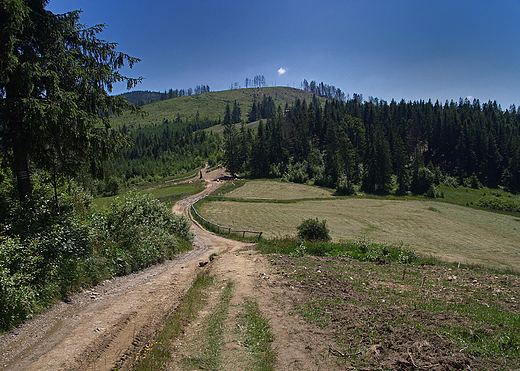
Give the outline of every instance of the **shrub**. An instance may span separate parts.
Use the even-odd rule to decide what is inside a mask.
[[[333,188],[335,186],[331,175],[325,175],[325,172],[320,172],[322,173],[317,174],[315,178],[314,183],[315,185],[329,188]]]
[[[326,225],[326,220],[319,222],[318,218],[314,219],[305,219],[297,228],[298,230],[298,237],[305,240],[310,241],[328,241],[332,239],[329,234],[329,230]]]
[[[482,188],[482,185],[477,177],[474,172],[470,177],[466,178],[465,178],[463,182],[465,187],[473,188],[474,189],[478,189]]]
[[[113,266],[113,270],[119,275],[123,275],[162,261],[171,257],[180,250],[178,238],[192,242],[191,224],[187,216],[175,215],[162,203],[148,194],[133,193],[123,198],[115,200],[107,211],[95,214],[92,219],[92,225],[95,231],[91,234],[92,244],[96,246]]]
[[[443,184],[449,187],[452,187],[457,188],[459,185],[458,179],[455,177],[449,176],[445,176],[442,181]]]
[[[269,175],[274,178],[281,178],[284,174],[285,166],[281,163],[277,163],[275,164],[271,164],[270,166],[270,170]]]
[[[309,178],[307,171],[308,166],[306,161],[302,162],[304,163],[298,162],[293,165],[289,165],[287,168],[287,172],[283,175],[283,179],[290,182],[296,183],[300,183],[302,184],[306,182]]]
[[[111,177],[106,183],[105,194],[109,196],[114,196],[118,194],[121,186],[120,183],[119,178],[115,177]]]
[[[499,193],[496,195],[488,195],[484,196],[478,200],[476,204],[477,206],[491,209],[496,210],[514,212],[520,212],[520,201],[513,198],[507,197],[501,197]]]
[[[397,245],[377,244],[365,239],[352,242],[332,243],[334,242],[314,242],[304,241],[293,238],[285,237],[287,238],[269,239],[262,239],[256,247],[263,253],[272,254],[285,254],[291,256],[300,257],[308,255],[315,256],[323,256],[346,257],[361,261],[380,262],[395,262],[403,264],[421,263],[422,259],[413,249],[403,245],[404,244]]]
[[[339,179],[337,188],[336,189],[337,193],[343,195],[351,195],[355,193],[355,189],[353,184],[348,179],[345,175]]]
[[[135,194],[115,201],[109,209],[96,213],[89,212],[89,196],[70,186],[68,193],[60,190],[61,213],[56,207],[48,188],[38,182],[37,176],[33,194],[34,207],[28,210],[22,206],[4,190],[0,204],[9,211],[0,222],[0,305],[0,331],[9,329],[49,305],[58,298],[63,297],[81,288],[96,284],[117,274],[125,274],[172,257],[180,248],[181,239],[191,242],[190,221],[184,216],[176,216],[163,204],[149,195]]]
[[[431,198],[437,198],[441,197],[441,195],[438,191],[434,184],[431,184],[427,191],[426,190],[425,196]]]
[[[425,167],[420,167],[417,172],[413,174],[413,177],[410,189],[415,194],[421,195],[426,193],[430,189],[431,185],[435,185],[435,175],[432,171]]]

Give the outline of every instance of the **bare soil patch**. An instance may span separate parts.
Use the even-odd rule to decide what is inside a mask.
[[[224,323],[224,339],[221,351],[221,369],[236,371],[243,370],[254,370],[254,362],[250,349],[244,345],[243,332],[240,328],[239,316],[243,310],[245,300],[258,303],[260,309],[269,319],[271,330],[274,336],[272,347],[277,353],[276,370],[344,369],[342,363],[328,355],[329,344],[335,344],[333,333],[308,322],[301,316],[294,312],[294,304],[303,301],[302,293],[296,288],[272,275],[270,264],[267,257],[256,254],[253,245],[244,243],[218,255],[208,267],[210,274],[216,277],[214,289],[208,292],[209,298],[207,305],[199,314],[199,319],[186,328],[184,335],[173,342],[172,347],[173,358],[167,368],[169,370],[192,370],[185,360],[204,353],[201,337],[205,321],[214,311],[219,296],[228,282],[233,282],[234,288],[226,321]],[[291,291],[291,295],[287,296],[287,291]]]
[[[435,266],[413,267],[394,264],[377,265],[373,263],[364,263],[348,259],[307,257],[300,258],[277,255],[269,255],[273,275],[269,285],[283,288],[282,293],[286,307],[285,313],[294,313],[321,329],[315,333],[314,347],[322,347],[323,358],[335,360],[339,368],[370,370],[412,370],[417,369],[440,370],[511,370],[518,366],[520,359],[520,340],[516,331],[520,318],[520,280],[518,276],[503,275],[497,276],[481,271],[447,268]],[[508,326],[508,331],[497,331],[504,326]]]

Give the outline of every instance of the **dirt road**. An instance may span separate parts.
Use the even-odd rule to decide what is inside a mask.
[[[175,309],[197,274],[199,260],[207,260],[210,254],[216,254],[242,247],[241,243],[216,237],[193,225],[195,236],[193,251],[179,255],[176,259],[159,264],[137,273],[107,281],[85,292],[79,293],[66,302],[59,302],[46,312],[36,317],[13,330],[0,336],[0,370],[107,370],[127,365],[134,351],[150,340],[166,316]],[[208,183],[207,189],[201,194],[183,200],[173,209],[177,212],[185,212],[193,200],[216,189],[221,184],[215,180],[223,174],[222,169],[203,175]]]
[[[235,331],[238,325],[237,318],[245,300],[254,301],[268,318],[274,339],[272,347],[277,353],[276,369],[284,370],[345,369],[329,357],[324,357],[334,340],[333,336],[291,312],[300,301],[300,292],[273,270],[268,258],[256,254],[252,244],[222,238],[203,230],[194,222],[194,249],[174,259],[133,274],[107,281],[87,291],[75,295],[66,302],[59,302],[49,310],[7,333],[0,335],[0,370],[129,370],[142,349],[152,341],[166,319],[177,307],[201,269],[207,269],[217,282],[210,296],[215,297],[227,282],[233,282],[234,287],[230,302],[230,308],[224,325],[225,346],[221,349],[222,369],[231,370],[251,369],[251,355]],[[171,370],[186,369],[182,362],[197,350],[197,335],[205,315],[213,310],[211,300],[199,315],[199,319],[189,326],[172,346],[173,356],[167,368]],[[223,175],[223,169],[203,174],[208,187],[201,193],[178,202],[172,210],[177,213],[186,213],[193,202],[218,188],[222,183],[216,179]],[[208,261],[212,253],[218,257],[204,268],[199,267],[199,261]]]

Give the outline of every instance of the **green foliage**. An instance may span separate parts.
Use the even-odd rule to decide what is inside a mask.
[[[18,324],[47,306],[56,299],[64,297],[81,288],[96,284],[103,280],[142,268],[171,257],[191,241],[190,222],[185,216],[175,216],[164,204],[148,195],[135,193],[121,199],[116,199],[109,209],[95,213],[90,212],[90,198],[74,183],[65,184],[58,189],[61,208],[57,209],[52,199],[53,189],[39,180],[45,178],[36,176],[32,196],[33,207],[28,209],[19,202],[11,180],[6,176],[1,184],[0,209],[5,210],[0,221],[0,330],[5,330]]]
[[[308,173],[308,165],[306,161],[298,162],[293,165],[289,164],[287,167],[287,171],[283,174],[282,179],[289,182],[305,184],[309,178]]]
[[[362,261],[379,262],[396,262],[402,264],[418,263],[422,261],[417,253],[412,249],[406,246],[398,245],[376,244],[366,240],[362,240],[351,242],[336,243],[328,242],[304,241],[292,238],[280,238],[278,239],[264,239],[258,242],[257,248],[263,253],[268,254],[274,254],[278,253],[293,256],[302,257],[307,255],[322,256],[347,257]]]
[[[119,149],[117,157],[110,160],[105,164],[106,173],[117,179],[122,187],[134,187],[158,182],[169,177],[189,172],[204,167],[206,163],[218,162],[221,143],[220,135],[200,131],[194,132],[195,128],[192,123],[184,124],[165,119],[161,124],[154,126],[135,127],[127,130],[127,134],[132,140],[132,145]],[[85,183],[89,183],[89,188],[96,194],[110,194],[107,184],[97,185],[93,182],[86,179]]]
[[[116,177],[111,177],[107,182],[106,189],[106,193],[111,196],[114,196],[118,194],[120,187],[120,182],[118,178]]]
[[[417,171],[413,175],[411,186],[411,191],[416,194],[421,195],[426,193],[430,190],[433,191],[430,187],[435,185],[435,174],[431,170],[426,167],[419,167]],[[433,192],[429,193],[434,194]]]
[[[477,206],[491,209],[496,210],[512,212],[520,212],[520,201],[518,198],[502,196],[499,192],[495,194],[485,195],[476,202]]]
[[[475,189],[478,189],[482,188],[482,185],[477,176],[476,176],[474,172],[470,177],[466,178],[465,178],[463,182],[464,186]]]
[[[297,228],[298,230],[298,237],[305,240],[310,241],[329,241],[331,238],[329,232],[329,230],[326,225],[326,220],[319,222],[318,218],[314,219],[305,219]]]
[[[442,181],[443,184],[449,187],[453,187],[455,188],[459,186],[459,182],[457,178],[452,176],[445,176]]]
[[[425,197],[433,198],[437,198],[442,197],[442,194],[437,190],[436,186],[432,183],[429,187],[425,194],[427,196]]]
[[[35,163],[38,167],[49,171],[55,179],[59,175],[75,176],[88,164],[96,174],[103,162],[124,140],[121,134],[110,127],[108,114],[119,114],[128,108],[135,111],[135,107],[122,98],[108,95],[115,82],[126,82],[129,89],[136,85],[141,79],[127,78],[118,72],[126,62],[131,67],[140,60],[115,50],[117,44],[105,41],[96,37],[106,26],[100,25],[87,28],[79,22],[81,11],[75,11],[57,16],[44,8],[48,1],[29,1],[5,0],[0,5],[0,18],[2,22],[2,48],[0,54],[0,113],[3,129],[0,134],[4,157],[8,159],[9,165],[18,179],[18,190],[21,201],[29,201],[31,190],[29,162]]]
[[[353,183],[349,180],[347,176],[343,176],[338,180],[338,184],[336,190],[338,194],[343,195],[351,195],[355,194],[355,189]]]
[[[0,244],[0,330],[8,328],[19,323],[28,316],[32,315],[35,310],[38,295],[33,284],[36,279],[37,270],[35,268],[39,265],[38,258],[32,255],[33,249],[28,249],[18,239],[6,237]],[[30,247],[34,248],[34,244]]]
[[[190,223],[187,217],[174,215],[163,203],[147,194],[134,192],[123,198],[115,200],[109,209],[93,215],[92,222],[95,226],[94,231],[99,231],[100,234],[93,236],[97,247],[104,248],[106,257],[111,261],[115,274],[123,275],[172,257],[178,250],[177,237],[187,240],[191,240]]]

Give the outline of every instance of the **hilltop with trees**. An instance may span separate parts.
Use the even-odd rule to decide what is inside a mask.
[[[236,89],[162,101],[143,107],[151,113],[143,119],[126,115],[113,123],[134,139],[134,145],[121,151],[122,157],[106,164],[106,169],[123,182],[135,177],[161,177],[209,162],[224,162],[233,173],[253,177],[268,177],[303,183],[308,182],[336,189],[341,194],[352,194],[357,188],[369,193],[424,194],[434,197],[442,196],[436,190],[437,184],[498,187],[517,194],[520,190],[519,110],[514,106],[504,110],[496,102],[461,99],[457,101],[393,101],[389,102],[371,97],[366,100],[359,94],[348,95],[331,85],[304,80],[301,89],[287,88],[258,88]],[[180,164],[180,158],[185,162],[175,169],[172,164]]]
[[[365,101],[355,93],[352,99],[345,100],[339,99],[329,100],[323,105],[314,97],[311,101],[299,100],[283,110],[278,106],[277,114],[260,123],[256,132],[241,130],[225,137],[225,148],[238,155],[227,156],[227,163],[234,170],[255,177],[281,177],[290,181],[302,183],[312,180],[315,184],[338,189],[339,193],[348,194],[354,193],[354,184],[369,193],[387,194],[392,190],[395,179],[397,194],[409,192],[437,197],[435,186],[442,181],[450,185],[465,185],[478,188],[482,185],[495,188],[500,186],[513,193],[520,193],[520,112],[514,105],[504,111],[496,102],[481,103],[477,101],[462,100],[442,103],[438,101],[388,102],[374,98]]]

